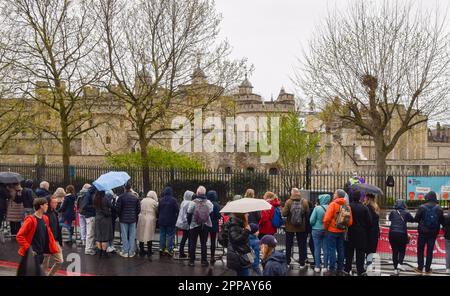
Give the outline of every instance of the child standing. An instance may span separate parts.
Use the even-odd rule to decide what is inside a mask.
[[[253,250],[255,255],[255,259],[252,265],[252,268],[254,272],[255,272],[257,276],[262,276],[262,272],[260,266],[260,242],[258,238],[259,232],[259,227],[256,223],[252,223],[250,224],[251,232],[249,239],[250,246]]]

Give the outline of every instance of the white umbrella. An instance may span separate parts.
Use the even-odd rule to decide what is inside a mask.
[[[261,211],[268,210],[272,208],[272,205],[270,204],[266,201],[262,199],[248,198],[244,198],[229,202],[228,202],[224,208],[219,212],[224,213],[245,213]]]

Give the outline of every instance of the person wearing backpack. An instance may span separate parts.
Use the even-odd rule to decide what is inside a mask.
[[[292,250],[294,243],[294,237],[296,237],[299,250],[299,259],[300,267],[303,268],[306,266],[307,252],[307,243],[306,220],[309,215],[309,208],[308,201],[300,196],[300,192],[298,188],[293,188],[291,191],[291,195],[290,199],[286,201],[285,205],[282,211],[282,216],[287,217],[285,230],[286,232],[286,256],[287,264],[289,265],[291,261]]]
[[[414,221],[418,223],[418,234],[417,251],[418,267],[414,270],[418,274],[423,274],[424,262],[424,253],[425,245],[427,248],[427,252],[425,268],[425,274],[429,276],[432,272],[431,267],[436,239],[440,230],[440,225],[444,225],[444,217],[442,208],[438,204],[437,196],[435,192],[431,191],[424,196],[427,203],[420,206],[416,213]]]
[[[259,226],[260,232],[258,238],[261,239],[265,235],[270,234],[268,235],[273,235],[277,232],[277,228],[282,227],[282,220],[280,208],[281,204],[277,196],[272,192],[266,192],[262,198],[271,204],[271,209],[267,210],[261,212],[261,218],[259,222]]]
[[[213,190],[207,192],[207,198],[213,205],[213,211],[210,215],[212,226],[209,230],[210,244],[211,252],[210,263],[213,265],[215,262],[215,254],[216,246],[217,234],[219,231],[219,221],[221,217],[220,208],[220,204],[219,206],[217,192]]]
[[[352,191],[350,195],[350,205],[352,216],[352,225],[348,229],[348,241],[345,242],[345,274],[350,275],[351,274],[353,259],[356,251],[356,260],[357,276],[363,276],[367,275],[364,268],[365,256],[368,246],[369,233],[372,221],[368,207],[361,202],[361,192],[357,191]]]
[[[166,187],[162,193],[162,197],[158,205],[158,215],[160,231],[160,243],[159,248],[161,257],[162,256],[166,255],[172,258],[173,254],[173,245],[176,228],[175,227],[178,216],[179,210],[179,206],[176,199],[173,196],[173,189],[170,187]]]
[[[210,215],[213,213],[214,207],[212,203],[206,198],[206,188],[203,186],[199,186],[191,204],[190,205],[188,211],[187,219],[190,226],[189,235],[189,266],[195,266],[195,253],[198,237],[200,237],[201,251],[201,266],[208,266],[207,255],[207,243],[209,230],[213,227]]]
[[[328,251],[327,246],[326,235],[323,224],[323,219],[325,215],[327,207],[331,200],[331,196],[329,194],[319,195],[319,205],[314,208],[311,215],[310,219],[310,223],[312,228],[312,234],[314,245],[315,257],[315,265],[314,272],[319,273],[321,269],[321,250],[323,250],[324,266],[324,271],[327,271],[328,267]]]
[[[397,200],[394,207],[394,210],[390,212],[389,217],[390,224],[389,235],[389,241],[391,246],[394,270],[394,274],[398,275],[400,271],[404,271],[403,265],[403,261],[406,253],[406,247],[409,242],[409,239],[407,229],[407,222],[414,222],[414,217],[406,209],[406,204],[404,200]]]
[[[338,265],[337,270],[337,274],[342,274],[344,270],[344,246],[345,234],[348,228],[353,223],[352,218],[352,214],[350,206],[345,203],[346,191],[339,189],[334,194],[334,199],[328,207],[323,220],[324,230],[329,233],[327,235],[328,257],[329,262],[328,265],[328,275],[332,275],[336,273],[336,251],[337,253],[337,261]]]

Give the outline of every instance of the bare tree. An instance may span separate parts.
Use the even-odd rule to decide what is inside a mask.
[[[171,0],[167,1],[153,0],[138,0],[130,3],[122,0],[102,0],[97,2],[97,14],[101,21],[102,35],[106,50],[110,73],[110,80],[106,82],[106,88],[127,108],[127,117],[137,138],[143,164],[144,189],[148,190],[149,174],[147,148],[152,140],[161,135],[170,133],[174,131],[169,122],[175,115],[183,114],[192,120],[195,108],[206,109],[211,103],[220,99],[226,91],[234,86],[245,70],[243,60],[229,61],[230,47],[227,42],[218,42],[220,17],[215,10],[213,2],[208,0]],[[209,74],[207,82],[205,73]]]
[[[69,181],[69,170],[72,141],[81,135],[97,126],[87,124],[92,117],[91,110],[98,98],[84,95],[85,87],[97,84],[103,73],[99,69],[99,65],[94,55],[97,51],[97,46],[100,40],[99,36],[94,35],[97,24],[95,17],[91,14],[93,1],[89,0],[72,1],[68,0],[44,0],[40,1],[28,0],[1,0],[1,16],[5,21],[5,29],[13,33],[11,42],[13,46],[11,52],[16,57],[10,61],[14,64],[14,80],[20,85],[20,89],[26,98],[31,98],[41,105],[45,111],[50,112],[55,119],[55,124],[44,124],[38,128],[55,139],[62,145],[65,183]]]
[[[301,67],[296,74],[296,80],[306,94],[322,99],[322,108],[337,106],[334,111],[340,120],[354,125],[362,135],[369,136],[373,141],[376,149],[376,165],[377,171],[384,174],[386,170],[386,158],[393,150],[402,135],[419,125],[425,125],[429,119],[436,120],[448,113],[450,86],[450,33],[447,19],[439,14],[438,9],[435,14],[421,10],[414,5],[405,5],[397,1],[374,2],[370,4],[358,0],[347,11],[330,13],[323,27],[310,42],[308,50],[304,54]],[[398,127],[393,123],[399,121]]]

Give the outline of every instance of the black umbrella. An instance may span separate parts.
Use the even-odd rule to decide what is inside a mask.
[[[359,183],[357,184],[353,184],[351,187],[352,190],[355,190],[361,192],[365,194],[382,195],[384,195],[383,191],[379,188],[376,186],[364,183]]]
[[[17,184],[24,180],[24,179],[20,174],[11,172],[0,172],[0,183],[5,184]]]

